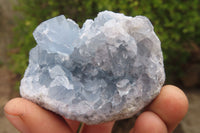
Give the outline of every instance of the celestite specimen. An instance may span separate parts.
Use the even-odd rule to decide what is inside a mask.
[[[20,92],[22,96],[38,104],[43,107],[59,114],[73,120],[77,120],[89,124],[96,124],[108,121],[121,119],[131,117],[154,99],[158,94],[164,82],[165,78],[163,63],[163,58],[159,39],[154,32],[153,27],[149,19],[143,16],[129,17],[122,14],[116,13],[109,11],[99,12],[97,17],[93,20],[90,19],[86,21],[81,29],[72,19],[66,19],[63,15],[53,18],[42,23],[36,28],[33,34],[38,45],[30,51],[29,65],[21,82]]]

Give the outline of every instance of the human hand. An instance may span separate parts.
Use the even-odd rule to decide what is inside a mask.
[[[187,98],[183,92],[178,88],[174,86],[168,85],[163,87],[159,95],[146,109],[137,119],[134,126],[129,133],[171,133],[186,114],[188,109],[188,102]],[[65,119],[51,112],[46,110],[35,104],[25,99],[21,98],[16,98],[11,100],[5,105],[4,109],[5,115],[10,122],[20,131],[23,133],[76,133],[80,124],[80,122]],[[84,125],[83,130],[82,128],[82,133],[110,133],[115,122],[110,122],[97,125]]]

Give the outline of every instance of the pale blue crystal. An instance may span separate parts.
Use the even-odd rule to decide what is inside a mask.
[[[63,15],[53,18],[42,23],[37,27],[33,34],[38,45],[30,51],[29,65],[21,82],[20,91],[22,96],[37,103],[46,108],[70,119],[81,121],[90,124],[95,124],[108,121],[121,119],[130,117],[136,113],[153,100],[158,94],[164,82],[165,78],[162,53],[159,39],[154,32],[151,22],[145,16],[128,17],[121,14],[109,11],[99,12],[94,21],[90,19],[86,21],[81,29],[72,19],[66,19]]]

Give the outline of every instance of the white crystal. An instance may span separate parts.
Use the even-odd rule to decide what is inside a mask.
[[[53,18],[42,23],[37,27],[33,34],[38,45],[30,51],[29,65],[21,82],[20,90],[21,96],[39,104],[46,108],[70,119],[77,120],[89,124],[94,124],[131,117],[154,99],[158,94],[164,82],[165,78],[163,63],[163,58],[159,39],[154,32],[151,22],[145,16],[128,17],[121,14],[109,11],[99,12],[97,17],[93,20],[86,20],[81,29],[78,26],[72,19],[66,19],[63,15]]]

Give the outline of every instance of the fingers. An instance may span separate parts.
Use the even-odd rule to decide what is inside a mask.
[[[80,125],[80,122],[68,119],[67,119],[63,117],[73,132],[73,133],[77,132]]]
[[[165,122],[168,129],[168,132],[171,133],[186,114],[188,109],[188,102],[187,98],[183,92],[183,91],[176,87],[171,85],[168,85],[163,87],[160,94],[159,95],[150,105],[147,110],[154,112],[156,114]]]
[[[71,132],[70,128],[66,125],[65,121],[60,117],[56,115],[51,112],[46,110],[31,102],[22,98],[15,98],[7,103],[4,108],[5,115],[8,119],[17,129],[23,133],[45,133],[43,132],[52,133],[58,132],[61,133],[71,133]]]
[[[136,121],[134,129],[130,132],[145,133],[145,132],[152,133],[167,133],[167,131],[171,133],[177,125],[182,119],[185,115],[187,111],[188,107],[188,101],[184,93],[177,87],[168,85],[163,87],[158,97],[147,107],[147,111],[141,114]],[[8,102],[4,108],[6,116],[11,123],[18,129],[23,133],[41,133],[45,132],[52,133],[56,132],[63,133],[61,132],[67,133],[76,132],[78,128],[80,123],[75,121],[65,119],[65,121],[58,116],[49,111],[48,111],[29,101],[22,98],[17,98]],[[96,125],[85,125],[81,133],[94,133],[92,132],[99,133],[103,132],[106,133],[110,133],[115,122],[109,122],[104,124]],[[68,122],[69,126],[65,124]]]
[[[131,130],[130,133],[168,133],[167,128],[165,124],[155,113],[149,111],[145,111],[147,112],[142,113],[137,119],[135,123],[135,125],[134,129]]]
[[[147,133],[145,132],[152,133],[158,133],[156,132],[164,133],[166,132],[171,133],[186,114],[188,109],[188,102],[187,98],[183,92],[183,91],[176,87],[174,86],[168,85],[163,87],[158,97],[147,107],[147,111],[142,113],[137,119],[135,124],[134,129],[131,130],[131,133]]]
[[[25,99],[21,98],[15,98],[7,103],[4,108],[5,115],[8,119],[20,132],[25,133],[45,133],[43,132],[53,133],[57,132],[62,133],[69,133],[76,132],[79,126],[80,122],[70,120],[66,119],[64,120],[62,119],[58,116],[51,112],[46,110],[31,102]],[[103,132],[106,133],[110,133],[112,129],[114,122],[108,122],[110,123],[106,123],[98,125],[88,126],[90,125],[85,125],[83,129],[82,133],[94,133],[92,132],[99,133]],[[66,125],[65,121],[66,121],[69,125]]]
[[[82,132],[83,133],[111,133],[113,125],[114,125],[114,122],[109,122],[105,123],[97,125],[84,125]]]

